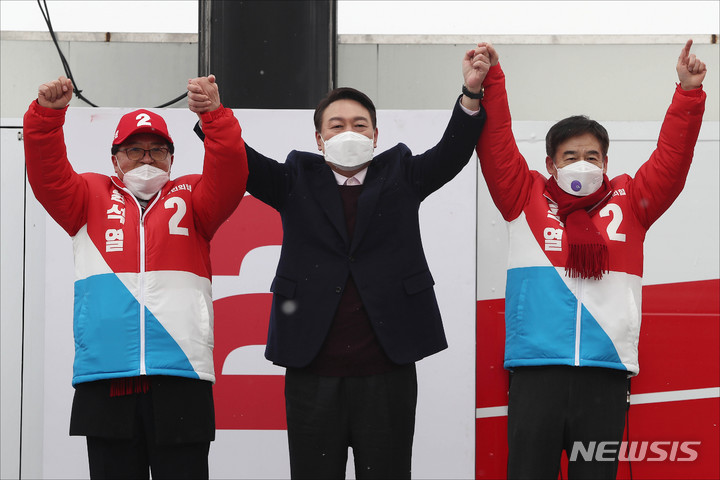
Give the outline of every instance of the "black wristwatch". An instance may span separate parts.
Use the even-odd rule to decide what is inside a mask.
[[[483,98],[484,94],[484,86],[479,93],[474,93],[472,92],[467,89],[466,85],[463,84],[462,89],[462,93],[469,98],[474,99],[480,100]]]

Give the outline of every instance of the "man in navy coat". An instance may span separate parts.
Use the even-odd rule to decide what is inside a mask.
[[[246,145],[249,170],[247,192],[279,211],[283,227],[283,244],[272,288],[273,298],[266,352],[267,359],[287,368],[285,392],[291,473],[293,478],[344,478],[348,446],[353,448],[357,478],[410,478],[417,389],[415,362],[448,347],[420,235],[418,212],[421,201],[455,177],[469,162],[486,117],[480,106],[482,83],[489,68],[487,49],[481,44],[465,53],[462,62],[463,94],[457,101],[445,133],[435,147],[416,156],[402,143],[374,157],[378,133],[374,103],[364,94],[352,88],[335,88],[318,104],[314,116],[316,144],[323,155],[292,151],[283,164],[266,157]],[[199,114],[212,107],[212,101],[198,85],[188,85],[190,109]]]

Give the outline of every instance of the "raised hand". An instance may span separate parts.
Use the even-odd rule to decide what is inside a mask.
[[[488,44],[480,42],[476,48],[466,52],[462,62],[462,71],[466,88],[474,93],[478,93],[482,88],[483,81],[491,65],[491,61]]]
[[[701,86],[707,72],[706,64],[699,60],[694,54],[690,54],[690,49],[693,43],[691,38],[683,48],[679,56],[676,68],[681,87],[685,90],[692,90]]]
[[[486,47],[491,66],[496,66],[499,62],[499,56],[496,50],[492,44],[488,42],[482,42],[479,46],[481,45]]]
[[[211,74],[206,77],[199,77],[188,80],[187,91],[188,89],[188,101],[189,109],[198,115],[216,110],[221,105],[219,91],[215,76]]]
[[[37,100],[40,105],[44,107],[56,109],[63,109],[68,105],[72,98],[73,88],[72,81],[64,76],[60,76],[57,80],[50,81],[39,86],[38,91],[38,96]]]

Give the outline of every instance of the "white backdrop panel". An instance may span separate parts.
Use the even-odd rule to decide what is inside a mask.
[[[414,478],[472,478],[474,474],[474,453],[475,251],[475,192],[477,161],[473,158],[457,178],[427,199],[421,208],[421,230],[445,323],[450,349],[418,363],[419,395],[413,466]],[[46,216],[45,255],[45,350],[44,371],[37,379],[44,384],[43,473],[44,478],[88,478],[84,439],[68,437],[68,423],[73,392],[70,384],[73,355],[72,327],[73,267],[71,240],[50,218]],[[285,431],[220,430],[210,450],[210,472],[212,478],[285,478],[289,476]],[[317,151],[311,111],[284,111],[240,110],[235,112],[243,128],[246,141],[262,153],[282,161],[291,149]],[[110,144],[118,119],[129,109],[97,109],[71,108],[68,113],[65,130],[69,158],[76,171],[112,174]],[[431,147],[440,138],[450,114],[446,111],[378,111],[378,151],[382,151],[402,141],[417,153]],[[163,111],[176,147],[172,176],[201,172],[202,144],[192,131],[196,118],[190,111],[172,109]],[[262,262],[255,265],[259,277],[267,279],[277,265]],[[253,290],[239,281],[236,288]],[[248,371],[258,372],[258,367],[249,366]],[[355,476],[349,467],[348,478]]]

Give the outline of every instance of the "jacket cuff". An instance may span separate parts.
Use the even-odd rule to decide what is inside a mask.
[[[50,117],[48,118],[57,117],[64,117],[69,106],[70,105],[66,105],[63,109],[55,109],[47,107],[42,106],[38,103],[37,98],[31,102],[29,109],[35,114],[41,117]]]
[[[489,86],[498,84],[503,82],[505,76],[503,71],[499,63],[497,65],[490,67],[490,68],[483,82],[483,86],[487,88]]]
[[[201,121],[203,125],[211,122],[215,120],[224,116],[225,114],[225,108],[221,103],[218,108],[212,111],[201,114]]]
[[[685,90],[681,87],[680,83],[676,83],[676,92],[684,96],[691,97],[699,97],[703,95],[703,89],[702,84],[700,87],[690,90]]]

